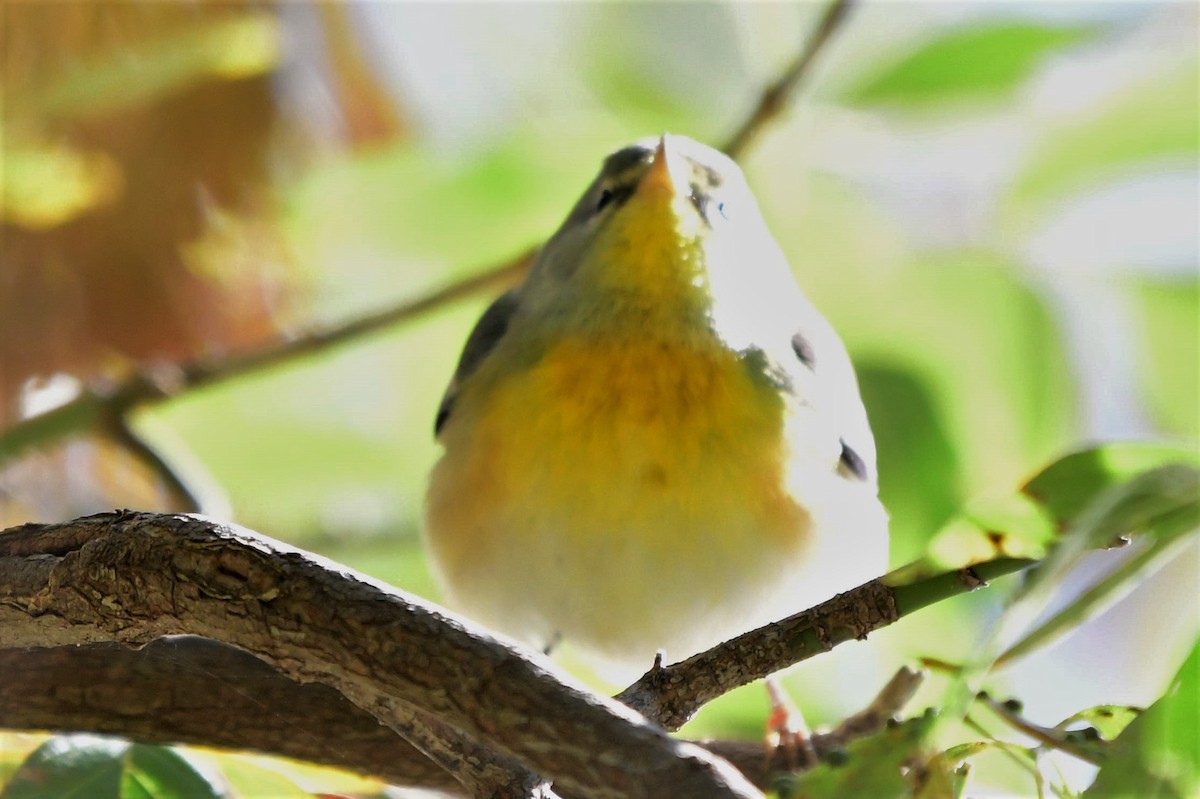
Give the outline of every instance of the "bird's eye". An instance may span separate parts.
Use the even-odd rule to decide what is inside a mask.
[[[724,218],[728,220],[729,216],[727,210],[725,202],[720,202],[717,206],[717,210],[720,215]]]
[[[615,197],[614,192],[610,189],[606,188],[602,190],[596,205],[596,212],[603,210]]]

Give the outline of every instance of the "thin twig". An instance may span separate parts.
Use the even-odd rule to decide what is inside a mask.
[[[0,464],[28,449],[100,426],[108,426],[108,419],[126,414],[134,408],[173,398],[186,391],[223,382],[303,357],[317,354],[415,318],[457,300],[515,283],[529,266],[536,251],[530,250],[502,264],[409,301],[336,327],[267,345],[255,350],[218,360],[200,359],[178,365],[160,366],[140,371],[113,387],[88,390],[72,401],[19,423],[0,434]]]
[[[183,476],[164,459],[163,455],[131,426],[128,414],[113,414],[110,419],[110,424],[107,431],[113,441],[144,464],[163,481],[164,486],[170,497],[169,507],[183,512],[200,513],[208,510],[198,492],[188,485]]]
[[[1002,720],[1018,731],[1036,740],[1045,746],[1062,751],[1076,758],[1095,766],[1100,766],[1101,762],[1096,755],[1076,746],[1064,737],[1061,731],[1042,727],[1026,719],[1007,702],[998,701],[985,692],[981,692],[977,698]]]
[[[658,662],[644,675],[615,698],[671,731],[680,728],[702,705],[731,690],[829,650],[847,641],[865,639],[868,634],[934,603],[987,586],[987,580],[1028,568],[1034,561],[1011,558],[1002,558],[963,569],[933,575],[906,585],[890,586],[885,579],[873,580],[837,596],[820,605],[722,643],[685,661],[664,667]]]
[[[802,51],[782,76],[765,88],[755,109],[722,149],[726,154],[735,159],[742,156],[752,141],[760,134],[767,124],[779,115],[808,74],[816,57],[824,48],[843,21],[847,18],[854,0],[833,0],[821,17],[814,32],[808,39]]]

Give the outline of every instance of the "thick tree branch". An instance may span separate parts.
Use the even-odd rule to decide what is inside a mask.
[[[393,784],[454,791],[460,788],[450,774],[327,685],[296,683],[247,652],[207,639],[190,636],[158,639],[139,650],[113,643],[43,649],[0,650],[0,726],[12,729],[77,730],[118,735],[149,742],[192,744],[271,753],[375,776]]]
[[[759,794],[737,771],[697,746],[677,741],[624,707],[579,688],[547,662],[499,642],[460,619],[444,615],[399,592],[248,531],[192,517],[126,512],[94,516],[59,525],[24,525],[0,535],[0,648],[59,646],[113,641],[138,646],[165,635],[197,634],[248,650],[296,681],[325,683],[401,734],[428,730],[427,717],[453,728],[554,781],[563,792],[577,797],[751,797]]]
[[[209,639],[188,636],[158,639],[138,650],[114,643],[44,649],[0,650],[0,673],[8,677],[0,683],[0,727],[35,730],[78,730],[118,735],[146,742],[192,744],[279,755],[370,775],[396,785],[423,787],[461,795],[460,785],[443,769],[327,685],[296,683],[245,651]],[[819,754],[845,748],[851,740],[876,732],[908,702],[920,681],[920,673],[902,670],[870,705],[827,733],[817,732],[813,741]],[[761,742],[706,740],[698,744],[728,760],[760,788],[766,788],[772,776],[794,767],[783,750],[766,759]]]
[[[241,530],[190,517],[121,512],[58,525],[28,525],[0,534],[0,649],[64,646],[108,641],[138,646],[166,634],[198,634],[247,649],[295,680],[315,703],[327,686],[407,738],[481,794],[526,796],[538,786],[532,771],[552,777],[570,796],[647,795],[685,776],[722,795],[746,795],[735,779],[693,747],[671,740],[637,716],[573,686],[543,662],[495,642],[486,633],[362,577],[324,567],[312,557]],[[857,638],[931,602],[985,585],[985,580],[1026,566],[1026,561],[998,561],[896,587],[875,580],[811,610],[740,637],[677,665],[656,667],[618,697],[667,727],[677,727],[708,699],[850,639]],[[367,736],[365,753],[337,751],[314,759],[402,781],[421,779],[431,766],[405,747],[388,750],[375,736]],[[118,712],[88,729],[129,733],[158,729],[151,737],[242,747],[242,739],[210,738],[205,725],[187,727],[181,709],[173,726],[123,726]],[[39,726],[56,703],[22,703],[18,693],[0,691],[0,725]],[[270,676],[249,670],[253,696],[267,707],[289,708],[289,687],[264,683]],[[280,753],[309,758],[305,736],[292,736],[299,742]],[[94,691],[87,700],[116,712],[125,695],[106,701]],[[713,745],[746,765],[751,757],[735,746]],[[139,661],[170,670],[189,666],[155,657]],[[242,691],[242,680],[194,694]],[[320,720],[343,711],[337,705],[308,717],[323,729]],[[362,732],[320,738],[351,743],[364,739]],[[392,765],[376,771],[381,750]],[[146,650],[154,657],[167,644],[160,641]],[[152,691],[134,709],[156,701]],[[260,748],[277,751],[268,735]],[[858,735],[852,725],[838,735]]]

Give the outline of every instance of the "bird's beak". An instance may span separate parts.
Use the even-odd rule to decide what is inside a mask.
[[[638,191],[663,191],[672,196],[685,195],[689,193],[687,173],[687,166],[679,152],[671,146],[669,134],[663,134],[656,149],[651,165],[642,178],[638,187]]]

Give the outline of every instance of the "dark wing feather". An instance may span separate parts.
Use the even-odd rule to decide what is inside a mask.
[[[451,413],[459,388],[463,382],[483,361],[504,335],[508,328],[509,322],[519,303],[518,289],[512,289],[495,300],[483,314],[468,337],[455,372],[439,406],[435,422],[435,436],[439,433]]]

